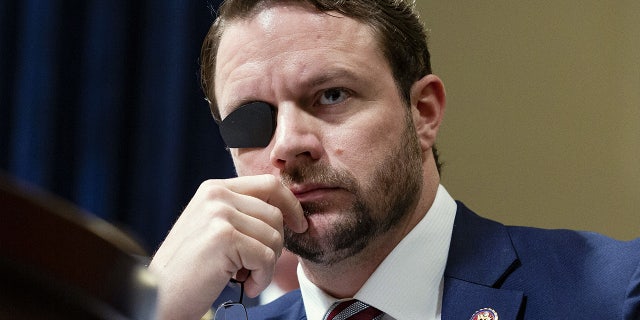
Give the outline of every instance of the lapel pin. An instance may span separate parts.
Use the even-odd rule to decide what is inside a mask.
[[[494,310],[490,308],[484,308],[477,311],[471,316],[470,320],[498,320],[498,313]]]

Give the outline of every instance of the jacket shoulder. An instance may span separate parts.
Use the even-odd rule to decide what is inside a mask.
[[[300,290],[296,289],[267,304],[256,306],[248,309],[247,311],[249,319],[280,320],[299,320],[306,319],[306,315]]]
[[[456,218],[460,230],[453,232],[459,236],[451,240],[460,243],[456,246],[466,248],[465,255],[457,257],[458,264],[454,270],[478,270],[477,266],[464,268],[459,261],[469,261],[468,255],[482,256],[489,265],[495,266],[495,261],[507,253],[516,257],[513,263],[492,287],[522,292],[526,298],[526,314],[530,319],[547,314],[552,310],[559,315],[583,314],[598,315],[607,318],[640,319],[640,238],[629,241],[620,241],[597,233],[562,229],[546,229],[517,226],[508,226],[480,217],[467,208],[460,202]],[[493,240],[500,233],[501,243]],[[474,257],[475,262],[482,260]],[[481,241],[469,241],[474,238]],[[487,238],[481,240],[481,235]]]

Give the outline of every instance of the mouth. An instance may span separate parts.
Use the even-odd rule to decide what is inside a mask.
[[[303,204],[306,202],[326,201],[330,195],[343,189],[335,186],[323,185],[300,185],[298,186],[291,186],[290,189],[298,200]]]

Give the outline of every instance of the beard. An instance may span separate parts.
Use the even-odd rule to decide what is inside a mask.
[[[397,148],[391,150],[381,162],[374,165],[372,179],[365,185],[360,184],[349,171],[331,167],[323,163],[314,163],[292,168],[281,174],[284,185],[292,183],[321,183],[339,187],[352,194],[353,200],[340,208],[338,218],[332,221],[324,235],[312,236],[309,230],[303,233],[296,233],[285,227],[285,247],[302,258],[317,264],[330,265],[361,252],[369,243],[401,223],[415,209],[422,186],[422,153],[409,111],[407,111],[404,130]],[[319,214],[331,208],[335,208],[335,204],[328,201],[304,202],[302,206],[306,217]]]

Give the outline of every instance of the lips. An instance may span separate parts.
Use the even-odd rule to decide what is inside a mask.
[[[290,187],[290,189],[301,203],[306,202],[314,201],[323,200],[332,193],[333,193],[342,189],[334,186],[322,185],[301,185],[299,186],[294,186]]]

